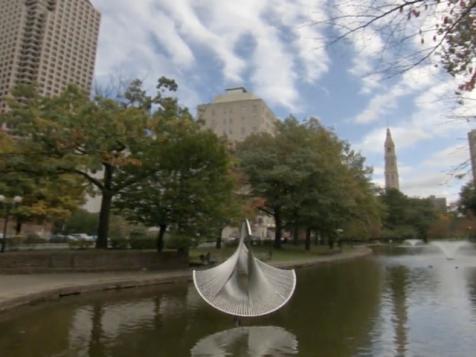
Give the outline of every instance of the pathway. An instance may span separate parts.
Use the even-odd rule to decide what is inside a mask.
[[[23,305],[58,299],[65,296],[76,295],[89,292],[166,284],[191,280],[192,276],[192,269],[175,271],[135,272],[89,273],[36,274],[12,275],[0,275],[0,313]],[[306,260],[275,262],[269,262],[273,265],[282,268],[296,268],[356,258],[371,254],[371,249],[364,247],[358,247],[351,251],[339,254]]]

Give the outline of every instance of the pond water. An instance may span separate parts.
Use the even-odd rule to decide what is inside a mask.
[[[236,327],[232,318],[214,310],[201,300],[191,284],[181,284],[153,289],[131,290],[68,298],[56,303],[41,305],[4,316],[0,322],[0,355],[9,357],[44,356],[293,356],[465,356],[474,356],[476,349],[476,253],[473,246],[467,245],[457,251],[449,261],[437,246],[405,246],[379,249],[374,256],[346,262],[330,264],[298,271],[298,283],[295,295],[287,306],[268,317],[244,320],[242,327]]]

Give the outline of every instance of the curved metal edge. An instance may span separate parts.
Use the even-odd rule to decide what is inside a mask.
[[[253,315],[235,314],[228,311],[222,309],[216,306],[205,297],[200,290],[196,281],[196,270],[193,270],[193,279],[194,285],[199,294],[202,298],[206,302],[215,309],[232,316],[245,317],[258,317],[270,314],[278,310],[288,303],[294,294],[295,288],[296,288],[297,280],[296,274],[294,269],[292,269],[293,277],[293,286],[287,298],[278,306],[270,310],[260,314]],[[275,268],[278,269],[280,268]]]

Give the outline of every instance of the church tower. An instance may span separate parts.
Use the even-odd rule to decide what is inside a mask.
[[[384,148],[385,146],[385,188],[387,189],[391,188],[399,190],[399,178],[397,164],[397,159],[395,151],[395,145],[392,139],[390,129],[387,128],[386,138]]]

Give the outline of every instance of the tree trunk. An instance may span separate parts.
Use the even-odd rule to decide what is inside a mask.
[[[219,229],[218,232],[216,240],[216,249],[221,249],[222,245],[222,229]]]
[[[22,225],[23,223],[21,218],[17,218],[16,223],[15,229],[15,233],[17,236],[21,234]]]
[[[96,243],[96,249],[107,249],[109,225],[110,212],[112,201],[112,194],[107,192],[103,192],[100,211],[99,215],[99,219],[97,235],[98,235]]]
[[[275,218],[275,235],[274,246],[277,250],[281,248],[282,230],[282,223],[281,214],[279,209],[275,209],[274,220]]]
[[[96,245],[96,249],[108,249],[108,235],[109,227],[110,211],[112,203],[113,193],[111,189],[112,187],[113,167],[109,165],[104,165],[104,188],[102,191],[102,196],[101,207],[99,215],[98,231]]]
[[[309,228],[306,229],[305,247],[305,248],[308,252],[309,251],[311,246],[311,229]]]
[[[163,250],[164,246],[164,238],[167,227],[168,226],[164,224],[160,224],[158,233],[156,245],[157,246],[157,250],[160,254]]]
[[[7,212],[4,217],[3,236],[2,235],[1,246],[1,253],[4,253],[6,248],[7,231],[9,218],[9,213]]]
[[[299,227],[297,223],[295,223],[293,229],[293,244],[297,246],[298,245],[299,235]]]

